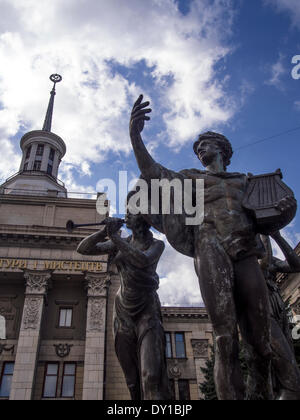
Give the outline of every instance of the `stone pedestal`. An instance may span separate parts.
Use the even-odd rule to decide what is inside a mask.
[[[40,338],[40,332],[42,317],[44,306],[44,298],[47,292],[51,275],[49,272],[26,271],[24,275],[26,282],[25,300],[24,305],[18,344],[12,381],[10,396],[10,400],[30,400],[32,396]]]
[[[83,400],[103,400],[103,395],[104,366],[105,358],[105,341],[106,319],[107,289],[110,283],[108,275],[87,273],[86,277],[87,293],[88,298],[87,313],[86,340],[84,365]]]

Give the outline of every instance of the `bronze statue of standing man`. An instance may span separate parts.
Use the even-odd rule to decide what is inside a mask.
[[[230,173],[226,170],[233,152],[229,141],[222,135],[210,132],[200,135],[194,146],[194,151],[205,168],[204,172],[194,169],[174,172],[158,164],[147,151],[140,134],[143,129],[145,121],[151,119],[146,115],[152,110],[148,108],[149,102],[142,102],[144,96],[140,95],[133,108],[130,121],[130,134],[132,145],[138,165],[144,179],[150,184],[153,179],[179,179],[183,182],[187,179],[204,179],[204,219],[202,224],[194,226],[186,226],[184,213],[180,220],[180,215],[146,215],[147,220],[155,227],[165,234],[171,245],[180,252],[194,258],[194,263],[203,299],[211,320],[216,339],[216,353],[214,373],[218,399],[233,400],[244,399],[245,389],[238,356],[239,349],[238,326],[250,352],[252,363],[256,378],[255,393],[260,399],[273,399],[270,370],[272,353],[270,343],[270,308],[266,283],[257,260],[262,254],[256,239],[256,230],[254,223],[245,211],[242,204],[247,187],[247,176],[239,173]]]

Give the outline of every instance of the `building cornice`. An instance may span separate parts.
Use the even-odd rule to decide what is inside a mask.
[[[80,237],[74,236],[53,235],[31,234],[18,234],[14,233],[0,232],[0,246],[10,247],[14,246],[23,247],[37,247],[37,246],[50,248],[52,249],[57,247],[62,248],[74,249],[79,242],[83,239],[84,236]]]
[[[26,195],[0,194],[0,203],[2,202],[16,204],[24,204],[25,201],[27,205],[36,205],[55,204],[62,205],[66,207],[76,207],[80,208],[84,207],[89,208],[95,208],[97,199],[68,198],[60,197],[45,196],[31,195]],[[106,199],[105,205],[108,207],[108,202]]]
[[[31,143],[33,139],[40,139],[44,141],[42,142],[48,143],[51,145],[55,144],[58,149],[59,149],[61,154],[61,158],[65,155],[66,151],[66,147],[65,143],[61,137],[52,132],[41,130],[35,130],[28,132],[22,136],[20,143],[20,148],[21,146],[22,151]]]
[[[162,312],[162,316],[165,318],[187,319],[199,319],[207,321],[209,321],[208,315],[205,307],[163,307],[161,308]]]
[[[73,233],[67,232],[66,226],[62,227],[42,225],[18,225],[0,224],[0,233],[19,235],[30,235],[51,236],[74,237],[78,237],[83,238],[92,233],[96,230],[104,229],[104,226],[89,227],[79,228],[75,229]]]

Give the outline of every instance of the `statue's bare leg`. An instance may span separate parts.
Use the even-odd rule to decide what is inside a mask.
[[[137,352],[137,339],[134,340],[132,336],[127,334],[123,332],[117,332],[115,338],[115,347],[116,353],[122,369],[125,375],[126,382],[131,396],[131,400],[141,400],[140,380],[139,373],[139,364]]]
[[[141,376],[141,381],[143,400],[163,400],[170,399],[169,386],[167,374],[167,368],[165,360],[165,341],[164,332],[161,325],[154,320],[153,324],[150,329],[146,326],[150,323],[146,321],[144,329],[140,322],[138,330],[144,330],[141,335],[139,341],[140,368]]]
[[[216,340],[215,365],[214,372],[217,395],[219,400],[239,400],[244,399],[244,385],[239,360],[239,346],[237,328],[237,321],[232,286],[233,288],[233,268],[230,260],[223,248],[216,239],[214,232],[201,235],[201,240],[195,244],[195,269],[198,276],[202,296],[212,324]]]
[[[258,263],[256,257],[252,256],[234,263],[235,281],[234,285],[236,306],[238,315],[239,326],[242,336],[246,343],[249,354],[250,369],[256,373],[255,388],[252,392],[256,399],[268,400],[273,399],[270,370],[272,353],[270,343],[271,339],[270,328],[270,311],[268,293],[266,283]]]

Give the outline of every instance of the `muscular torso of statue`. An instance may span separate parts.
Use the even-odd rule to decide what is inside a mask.
[[[205,195],[205,217],[204,222],[214,224],[218,232],[222,237],[227,236],[230,231],[234,230],[237,221],[242,222],[243,226],[245,224],[249,225],[249,221],[242,207],[242,202],[246,186],[246,176],[242,174],[237,177],[224,179],[219,176],[207,174],[201,178],[204,179]]]
[[[202,240],[206,232],[213,231],[218,240],[222,245],[230,257],[234,259],[247,255],[260,255],[255,236],[253,223],[242,206],[242,203],[247,185],[247,176],[243,174],[231,173],[222,173],[217,175],[208,173],[199,175],[199,179],[204,179],[204,222],[200,225],[195,227],[195,248],[201,245]]]

